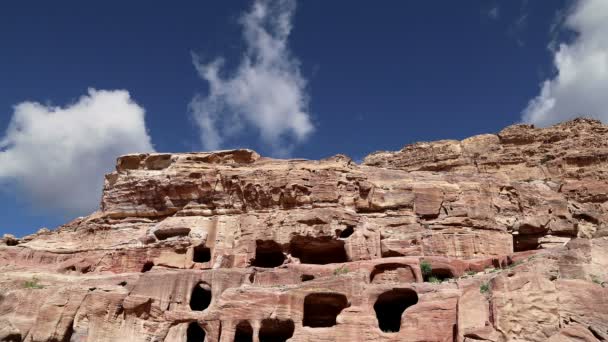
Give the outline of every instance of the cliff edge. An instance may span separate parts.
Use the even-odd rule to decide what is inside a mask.
[[[286,160],[266,158],[248,149],[199,153],[125,155],[117,159],[116,171],[106,175],[99,211],[52,230],[44,229],[21,240],[7,234],[0,242],[0,341],[461,341],[608,341],[608,145],[608,127],[595,120],[577,119],[546,128],[515,124],[496,134],[479,135],[461,141],[447,140],[412,144],[399,151],[372,153],[360,165],[343,155],[316,161],[298,159]]]

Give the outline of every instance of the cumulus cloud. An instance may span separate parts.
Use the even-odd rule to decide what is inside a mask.
[[[224,78],[221,74],[224,62],[221,58],[204,64],[197,55],[193,55],[193,62],[201,78],[209,83],[209,94],[195,96],[189,105],[194,119],[200,129],[201,142],[205,148],[211,150],[221,148],[244,132],[254,132],[275,154],[286,155],[294,145],[303,141],[315,130],[308,109],[308,97],[306,91],[306,81],[299,71],[299,62],[291,53],[288,47],[288,38],[292,28],[292,21],[296,5],[295,0],[257,0],[249,11],[240,18],[246,50],[238,67]]]
[[[553,54],[553,61],[556,73],[553,77],[544,81],[541,85],[541,90],[539,95],[530,101],[527,107],[522,114],[523,121],[543,126],[580,116],[585,116],[598,118],[604,122],[608,121],[608,0],[577,0],[564,22],[566,29],[572,30],[576,35],[572,41],[558,44],[554,42],[550,44]]]
[[[498,5],[494,5],[488,10],[487,14],[489,18],[495,20],[499,19],[500,13],[500,9]]]
[[[136,152],[148,152],[153,150],[144,122],[144,109],[134,102],[126,90],[108,91],[89,89],[87,94],[74,103],[64,107],[55,107],[33,102],[25,102],[15,105],[11,121],[5,134],[0,143],[0,180],[4,186],[14,186],[17,196],[25,195],[34,208],[44,211],[58,211],[66,215],[79,215],[88,213],[98,207],[105,173],[112,170],[118,155]]]

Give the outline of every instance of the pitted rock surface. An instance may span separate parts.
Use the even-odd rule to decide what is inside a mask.
[[[594,120],[578,119],[546,128],[515,124],[496,134],[479,135],[460,141],[450,140],[409,145],[397,152],[375,152],[360,165],[341,155],[317,161],[297,159],[286,160],[266,158],[249,149],[202,153],[136,154],[119,157],[115,172],[107,174],[99,212],[76,219],[52,231],[47,229],[20,239],[7,234],[0,241],[0,341],[491,341],[608,341],[608,153],[608,127]]]

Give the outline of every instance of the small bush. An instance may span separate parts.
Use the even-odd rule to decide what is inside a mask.
[[[31,280],[27,281],[25,281],[24,286],[25,288],[32,289],[41,289],[45,287],[40,284],[39,285],[39,280],[37,277],[33,277]]]
[[[475,275],[478,273],[475,271],[469,270],[471,271],[466,271],[466,275],[471,276]]]
[[[427,261],[424,261],[420,262],[420,268],[422,273],[425,277],[430,275],[432,273],[432,269],[431,264]]]
[[[483,294],[488,293],[490,289],[489,284],[490,283],[484,283],[480,285],[480,292]]]
[[[346,266],[340,266],[334,270],[333,274],[337,276],[337,275],[346,274],[350,271],[349,270]]]
[[[431,283],[436,284],[440,284],[442,281],[436,277],[435,276],[431,276],[428,278],[428,282]]]

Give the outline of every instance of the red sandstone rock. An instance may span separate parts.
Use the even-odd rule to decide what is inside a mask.
[[[359,166],[343,155],[318,161],[269,159],[249,150],[175,154],[137,154],[119,157],[115,172],[107,175],[99,211],[51,231],[45,229],[21,239],[6,234],[0,241],[0,341],[318,341],[607,341],[608,335],[608,239],[606,193],[608,189],[608,127],[592,120],[579,119],[540,130],[526,125],[510,126],[496,135],[486,134],[462,140],[412,144],[398,152],[374,152]]]

